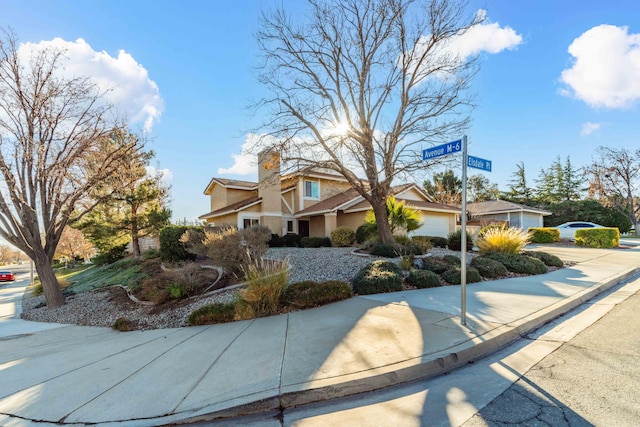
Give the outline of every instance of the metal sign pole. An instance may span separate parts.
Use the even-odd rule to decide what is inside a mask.
[[[462,193],[461,232],[461,324],[466,326],[466,275],[467,265],[466,261],[467,257],[466,249],[467,245],[467,234],[466,229],[467,219],[466,210],[467,188],[467,165],[468,161],[467,142],[467,136],[463,135],[463,150],[462,173]]]

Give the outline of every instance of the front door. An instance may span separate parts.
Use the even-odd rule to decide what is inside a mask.
[[[298,234],[304,237],[308,237],[309,235],[309,221],[307,220],[299,220],[298,223]]]

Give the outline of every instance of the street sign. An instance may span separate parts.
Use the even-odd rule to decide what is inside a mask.
[[[491,172],[492,168],[492,162],[489,160],[484,159],[468,155],[468,159],[467,166],[474,168],[479,169],[486,171]]]
[[[438,157],[458,152],[462,150],[462,140],[457,140],[452,142],[451,142],[423,150],[423,160],[427,160]]]

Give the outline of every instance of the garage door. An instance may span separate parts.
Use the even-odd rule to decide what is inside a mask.
[[[451,231],[449,228],[449,217],[443,216],[433,216],[427,215],[423,216],[422,225],[420,228],[410,233],[411,236],[418,235],[430,236],[447,237]]]

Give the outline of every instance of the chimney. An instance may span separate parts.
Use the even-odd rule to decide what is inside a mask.
[[[262,150],[258,155],[258,196],[262,198],[262,210],[260,220],[260,224],[269,227],[273,233],[282,234],[281,186],[280,163],[280,157],[278,152],[274,148]]]

